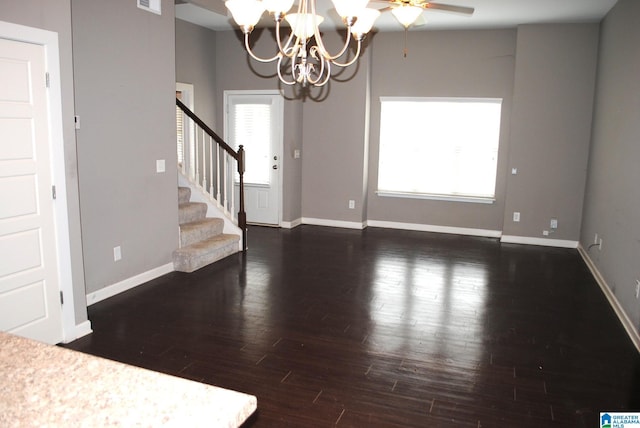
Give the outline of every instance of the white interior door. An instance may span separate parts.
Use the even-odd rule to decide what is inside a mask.
[[[63,339],[62,316],[56,247],[55,225],[52,190],[50,141],[45,73],[45,48],[41,45],[0,39],[0,201],[0,300],[0,330],[6,331],[49,343],[58,343]]]
[[[245,151],[245,207],[248,223],[280,226],[281,211],[281,183],[283,111],[282,96],[276,91],[251,92],[239,91],[225,91],[225,109],[226,115],[225,140],[236,149],[243,144]]]

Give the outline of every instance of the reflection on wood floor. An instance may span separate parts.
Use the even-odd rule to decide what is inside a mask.
[[[494,239],[370,228],[360,231],[302,225],[292,230],[250,227],[247,256],[238,254],[191,274],[174,272],[88,308],[94,333],[71,344],[70,348],[150,369],[256,395],[259,409],[246,427],[492,427],[598,426],[599,412],[640,408],[640,357],[576,250],[502,244]]]

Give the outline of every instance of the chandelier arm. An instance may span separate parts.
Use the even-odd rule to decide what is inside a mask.
[[[361,51],[361,40],[357,40],[357,49],[355,54],[353,58],[347,62],[345,63],[341,63],[334,60],[330,61],[333,64],[340,67],[347,67],[353,64],[359,59]]]
[[[314,33],[316,44],[319,48],[319,51],[322,56],[328,60],[333,62],[335,60],[341,57],[346,51],[350,43],[351,38],[350,36],[352,23],[347,26],[346,33],[346,38],[345,43],[341,50],[337,54],[333,55],[330,54],[324,45],[320,32],[319,25],[315,22],[316,16],[316,6],[315,1],[311,1],[311,11],[314,21]],[[304,0],[306,4],[306,0]]]
[[[291,67],[291,73],[293,81],[298,82],[299,82],[299,76],[300,78],[299,71],[297,73],[296,70],[298,68],[297,59],[297,55],[291,58],[291,64],[290,69]]]
[[[282,75],[281,70],[282,61],[284,58],[284,56],[280,56],[277,63],[277,73],[279,78],[281,82],[287,85],[292,86],[296,84],[295,76],[294,75],[294,80],[290,81],[288,80]]]
[[[248,32],[244,34],[245,43],[245,47],[250,56],[254,59],[260,62],[266,63],[271,62],[282,56],[281,53],[277,53],[277,54],[270,58],[261,58],[254,54],[250,47],[249,42],[249,37],[250,33]]]
[[[317,60],[321,68],[316,72],[317,78],[309,78],[309,83],[315,86],[322,86],[327,82],[330,75],[330,61],[327,61],[321,54],[317,46],[313,46],[310,50],[310,54],[313,58]],[[322,77],[325,73],[325,65],[326,63],[327,74],[326,78],[322,79]],[[321,81],[321,79],[323,83],[317,83]]]
[[[305,51],[301,50],[299,45],[295,45],[286,49],[290,52],[287,55],[291,62],[290,66],[291,70],[290,72],[293,80],[288,82],[286,79],[282,78],[286,84],[291,84],[300,83],[301,75],[300,69],[305,68],[306,62],[306,56]],[[280,67],[278,70],[279,75],[282,77]],[[304,59],[299,62],[298,61],[299,57]]]
[[[280,25],[281,21],[276,21],[276,35],[277,45],[280,52],[284,55],[290,57],[286,52],[289,48],[294,37],[294,32],[292,28],[286,42],[283,47],[281,42]],[[296,41],[295,45],[298,45],[299,39],[300,38],[296,38]]]
[[[327,64],[328,71],[327,71],[325,79],[318,85],[320,86],[324,86],[329,80],[331,75],[330,70],[330,63]]]
[[[350,32],[351,30],[351,26],[348,26],[346,30],[346,38],[345,43],[342,48],[337,54],[333,55],[330,54],[324,45],[322,38],[319,31],[319,27],[317,25],[314,32],[316,43],[322,56],[328,60],[333,62],[342,56],[343,56],[350,44],[351,40],[351,36]]]
[[[321,72],[316,80],[313,84],[314,86],[318,86],[319,87],[323,86],[329,81],[331,74],[331,68],[330,70],[331,63],[330,61],[323,61],[323,65],[321,68],[322,72]],[[324,79],[320,82],[320,77],[323,75],[324,71],[324,63],[326,62],[326,71]]]

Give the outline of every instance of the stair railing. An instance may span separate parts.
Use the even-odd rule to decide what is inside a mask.
[[[183,145],[184,154],[181,168],[183,173],[214,201],[237,225],[242,231],[242,252],[247,250],[247,230],[244,193],[245,152],[241,144],[236,152],[194,113],[176,97],[176,105],[184,114],[182,126],[183,133],[193,125],[194,130],[191,134],[192,143]],[[235,211],[236,200],[234,175],[229,165],[236,163],[239,206],[236,216]],[[195,153],[188,153],[193,149]]]

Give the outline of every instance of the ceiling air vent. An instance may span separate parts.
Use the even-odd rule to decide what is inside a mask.
[[[161,0],[137,0],[137,4],[138,8],[152,12],[156,14],[161,15]]]

